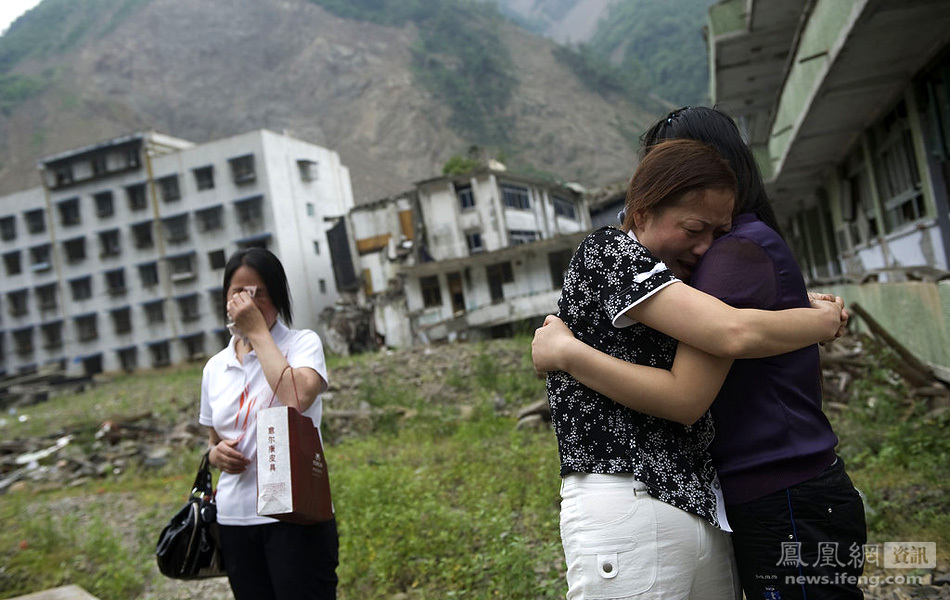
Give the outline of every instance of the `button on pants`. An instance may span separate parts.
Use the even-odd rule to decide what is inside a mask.
[[[729,535],[699,517],[651,497],[645,484],[634,479],[632,475],[576,474],[565,476],[562,482],[560,528],[567,566],[568,600],[660,599],[733,600],[740,597]]]

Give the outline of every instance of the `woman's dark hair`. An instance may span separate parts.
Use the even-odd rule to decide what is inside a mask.
[[[738,182],[735,214],[753,213],[781,236],[782,232],[766,192],[761,174],[753,155],[732,118],[715,108],[687,106],[673,111],[646,131],[641,138],[641,155],[646,156],[660,141],[674,139],[690,139],[703,142],[713,147],[730,163]]]
[[[223,287],[224,305],[226,306],[228,300],[227,295],[234,273],[242,266],[246,266],[254,270],[263,281],[271,301],[277,310],[278,314],[286,325],[292,325],[292,314],[291,301],[287,277],[280,261],[274,254],[264,248],[250,247],[236,252],[230,257],[225,266]]]
[[[633,227],[635,214],[639,211],[656,211],[677,203],[688,193],[697,190],[726,189],[735,194],[737,182],[729,163],[711,146],[688,138],[664,141],[654,145],[640,163],[631,179],[626,196],[625,213],[622,229],[629,232]]]

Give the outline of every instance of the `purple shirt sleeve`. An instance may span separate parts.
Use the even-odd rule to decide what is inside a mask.
[[[716,241],[703,256],[689,283],[694,287],[711,295],[737,308],[751,308],[770,309],[776,305],[777,281],[774,264],[765,251],[756,243],[746,239],[727,235]]]

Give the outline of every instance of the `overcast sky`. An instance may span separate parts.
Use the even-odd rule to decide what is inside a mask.
[[[32,8],[40,2],[40,0],[2,0],[0,3],[0,32],[5,32],[11,23],[28,10]]]

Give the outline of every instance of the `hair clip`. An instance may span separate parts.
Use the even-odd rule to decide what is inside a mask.
[[[670,112],[666,121],[667,125],[672,124],[674,118],[678,116],[683,112],[692,108],[688,105],[681,108],[674,110]]]

